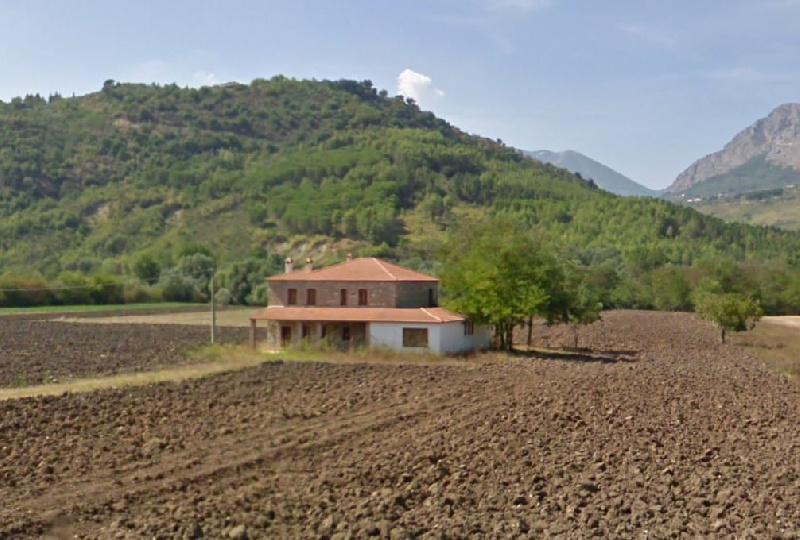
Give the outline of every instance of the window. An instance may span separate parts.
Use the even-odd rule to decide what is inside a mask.
[[[321,337],[322,339],[326,338],[327,334],[327,326],[323,324],[321,327]]]
[[[428,289],[428,307],[437,307],[436,297],[434,289],[430,288],[432,289]]]
[[[297,303],[297,290],[295,289],[288,289],[287,301],[287,305],[296,305]]]
[[[306,304],[308,305],[312,305],[312,306],[316,304],[316,289],[308,289],[306,292]]]
[[[365,289],[359,289],[358,292],[358,305],[361,306],[367,306],[368,304],[368,291]]]
[[[310,336],[311,331],[310,330],[310,326],[306,324],[302,324],[302,338],[307,340]]]
[[[350,335],[350,328],[348,327],[343,327],[342,330],[342,340],[345,341],[349,341],[351,336]]]
[[[474,325],[475,324],[470,321],[466,321],[462,324],[464,324],[464,335],[465,335],[469,336],[474,335]]]
[[[347,290],[345,289],[341,289],[340,292],[340,303],[343,307],[347,305]]]
[[[428,347],[428,329],[422,328],[403,328],[403,347],[410,348],[424,348]]]

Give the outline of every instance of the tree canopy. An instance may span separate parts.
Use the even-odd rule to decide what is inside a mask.
[[[749,330],[760,318],[763,312],[758,301],[739,293],[724,293],[701,291],[696,296],[695,303],[697,315],[713,323],[721,329],[721,341],[725,344],[727,331],[739,332]]]
[[[513,341],[513,329],[534,317],[544,317],[549,323],[560,322],[579,324],[592,322],[597,319],[601,307],[593,299],[585,282],[574,268],[561,262],[551,248],[522,227],[519,222],[508,218],[491,219],[464,222],[452,232],[444,255],[445,265],[442,281],[447,305],[456,311],[466,315],[475,323],[493,325],[499,348],[510,348]]]
[[[409,101],[380,92],[368,81],[301,81],[278,77],[196,89],[106,81],[101,91],[77,98],[28,96],[0,104],[0,276],[9,281],[25,278],[57,285],[74,273],[86,276],[112,276],[119,281],[138,276],[145,282],[160,280],[200,243],[223,272],[256,256],[292,253],[316,258],[321,264],[341,259],[346,252],[390,258],[421,271],[437,272],[448,229],[460,220],[490,216],[509,216],[578,266],[597,299],[607,307],[693,308],[691,291],[702,277],[720,277],[716,263],[737,272],[735,288],[749,286],[768,311],[780,313],[800,310],[800,235],[783,230],[730,224],[660,200],[616,197],[561,169],[535,161],[496,141],[469,135]],[[754,275],[770,275],[769,280],[751,280]]]

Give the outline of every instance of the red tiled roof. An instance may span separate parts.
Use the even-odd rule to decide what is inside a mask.
[[[416,272],[388,262],[382,261],[376,258],[356,258],[349,261],[328,267],[310,271],[302,269],[291,272],[270,277],[267,281],[330,281],[377,282],[398,281],[421,282],[439,282],[437,278]]]
[[[410,323],[430,323],[437,324],[464,321],[465,317],[442,308],[414,308],[410,309],[390,308],[333,308],[311,307],[292,307],[270,306],[251,315],[250,320],[303,321],[328,322],[387,322]]]

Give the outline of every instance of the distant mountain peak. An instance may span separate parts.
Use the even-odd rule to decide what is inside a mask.
[[[757,159],[763,158],[765,163],[770,166],[800,170],[800,103],[787,103],[777,107],[766,116],[740,132],[721,150],[698,160],[676,178],[675,182],[665,191],[669,193],[682,193],[700,183],[732,173]]]
[[[574,173],[578,173],[587,180],[592,179],[600,188],[619,195],[632,196],[657,196],[658,192],[650,189],[640,184],[605,165],[574,150],[569,149],[557,152],[547,150],[529,151],[522,151],[527,155],[545,163],[549,163]]]

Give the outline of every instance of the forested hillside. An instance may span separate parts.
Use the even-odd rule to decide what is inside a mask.
[[[107,82],[99,93],[73,98],[28,96],[0,106],[0,275],[40,272],[42,280],[64,280],[64,275],[144,276],[155,282],[161,271],[181,264],[181,259],[202,252],[223,269],[249,261],[268,258],[273,269],[278,255],[313,256],[321,262],[339,259],[347,252],[383,255],[431,271],[449,224],[463,215],[512,212],[570,256],[587,264],[606,267],[615,275],[609,288],[624,282],[631,291],[624,303],[653,304],[649,273],[669,265],[686,268],[707,260],[772,261],[790,274],[800,251],[800,241],[795,233],[730,224],[663,201],[621,198],[604,192],[564,170],[529,159],[498,142],[468,135],[408,101],[376,90],[370,82],[297,81],[280,77],[251,83],[188,89]]]

